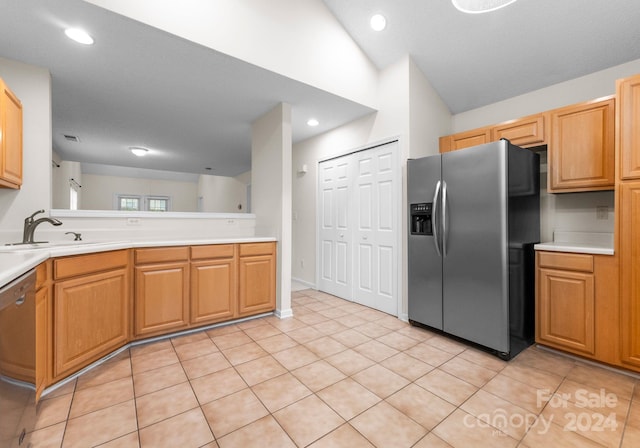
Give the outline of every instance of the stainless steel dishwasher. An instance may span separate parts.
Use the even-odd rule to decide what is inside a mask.
[[[8,284],[0,288],[0,447],[29,447],[30,433],[33,429],[36,419],[35,378],[35,284],[36,278],[34,269]]]

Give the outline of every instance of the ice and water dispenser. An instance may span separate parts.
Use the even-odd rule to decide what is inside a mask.
[[[411,235],[432,235],[432,203],[418,203],[410,205],[411,225]]]

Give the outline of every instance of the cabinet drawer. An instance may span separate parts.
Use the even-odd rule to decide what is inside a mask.
[[[191,246],[191,259],[203,259],[226,258],[233,258],[235,251],[235,244],[221,244],[217,245]]]
[[[240,244],[239,252],[241,257],[245,256],[264,255],[270,255],[275,253],[275,242],[267,242],[263,243],[246,243]]]
[[[188,260],[189,252],[189,247],[183,246],[178,247],[163,247],[159,248],[137,249],[135,251],[135,264],[178,261]]]
[[[126,267],[128,263],[128,255],[127,250],[115,251],[74,256],[56,259],[54,261],[54,280],[66,278],[98,272],[102,272],[121,267]]]
[[[567,270],[587,272],[594,272],[594,260],[592,255],[574,254],[568,253],[538,252],[539,267]]]

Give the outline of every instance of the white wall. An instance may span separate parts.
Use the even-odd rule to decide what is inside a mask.
[[[349,153],[392,138],[398,138],[404,177],[406,172],[406,158],[438,153],[438,137],[449,132],[450,120],[449,111],[408,56],[380,72],[379,95],[379,111],[316,137],[296,144],[293,153],[293,244],[292,277],[308,285],[315,285],[316,265],[316,218],[318,175],[318,163],[323,160]],[[406,241],[406,206],[403,205],[402,241]],[[402,270],[402,283],[406,286],[406,269]],[[307,173],[299,173],[300,167],[306,164],[308,169]],[[406,303],[402,305],[401,313],[406,313]],[[402,256],[404,268],[406,264]]]
[[[183,0],[179,2],[172,0],[86,0],[94,4],[274,72],[336,94],[371,107],[375,107],[377,70],[323,3],[319,0],[272,0],[266,1],[244,0]]]
[[[452,133],[496,123],[580,102],[615,94],[615,81],[619,79],[640,73],[640,59],[558,84],[453,116],[452,123]],[[546,190],[547,177],[545,172],[541,177],[541,241],[553,241],[553,230],[570,231],[601,232],[614,233],[614,211],[615,199],[613,191],[601,192],[549,194]],[[607,220],[596,220],[596,210],[597,206],[607,206],[609,211]],[[545,161],[542,166],[544,172],[547,167]]]
[[[107,176],[83,173],[82,178],[82,199],[81,208],[85,210],[114,210],[114,197],[118,194],[150,195],[169,196],[171,201],[170,211],[183,212],[197,212],[198,185],[193,182],[184,182],[154,179]]]
[[[292,180],[290,175],[292,168],[292,148],[291,105],[281,103],[252,124],[252,207],[256,216],[256,232],[258,236],[276,237],[278,242],[276,294],[276,315],[280,317],[292,317],[291,302],[291,255],[292,251],[291,230],[291,210]]]
[[[70,179],[74,179],[78,184],[82,185],[82,178],[81,165],[79,162],[67,161],[59,161],[54,152],[54,159],[59,166],[52,166],[52,209],[70,209]],[[82,188],[78,188],[78,208],[82,208]]]
[[[615,80],[640,73],[640,59],[633,61],[558,84],[521,95],[473,110],[454,115],[452,119],[452,133],[488,125],[580,102],[615,94]]]
[[[52,138],[51,115],[51,81],[49,71],[43,68],[28,65],[6,59],[0,57],[0,76],[21,101],[23,108],[23,184],[21,190],[15,190],[0,188],[0,230],[19,229],[21,234],[24,218],[39,209],[49,210],[51,206],[51,146]]]
[[[200,175],[197,187],[200,200],[200,209],[197,211],[206,212],[237,213],[246,212],[246,185],[235,178],[230,177],[207,175]]]

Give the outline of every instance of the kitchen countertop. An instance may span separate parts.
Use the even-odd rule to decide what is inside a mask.
[[[534,246],[535,250],[544,251],[569,252],[602,255],[614,255],[614,238],[612,233],[572,232],[566,232],[556,231],[554,234],[554,241],[550,242],[540,243]]]
[[[133,248],[200,245],[266,242],[272,242],[277,240],[271,237],[230,237],[228,238],[194,239],[174,239],[170,240],[158,239],[153,240],[105,241],[76,241],[55,242],[49,246],[31,247],[27,248],[19,246],[0,246],[0,288],[50,258]]]

